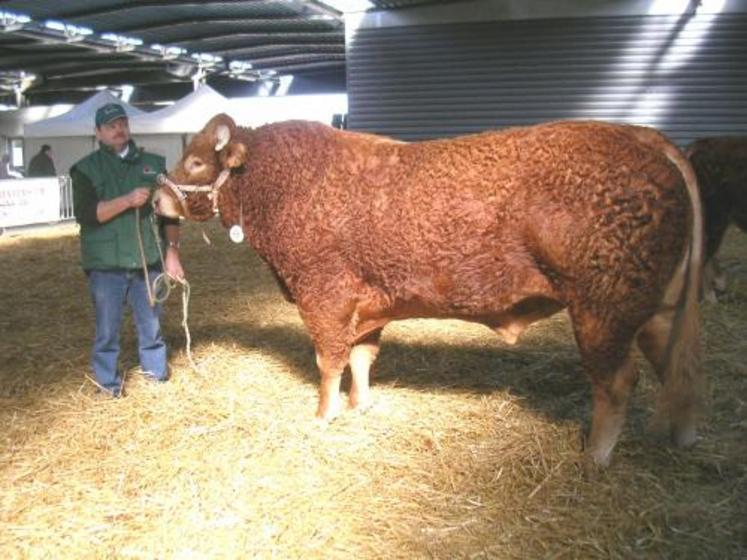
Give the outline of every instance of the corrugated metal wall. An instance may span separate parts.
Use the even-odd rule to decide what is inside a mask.
[[[348,39],[348,65],[349,129],[370,131],[408,140],[440,137],[557,119],[591,118],[655,126],[683,145],[698,136],[747,133],[747,13],[725,14],[636,16],[459,23],[402,27],[361,28]]]

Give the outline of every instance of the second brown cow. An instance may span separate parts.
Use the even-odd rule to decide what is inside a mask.
[[[288,298],[295,302],[314,343],[321,376],[318,416],[329,420],[341,411],[340,379],[348,364],[353,375],[348,404],[355,409],[369,403],[369,370],[377,354],[382,330],[389,321],[417,317],[456,318],[484,324],[513,342],[530,323],[568,309],[583,364],[593,383],[593,418],[588,450],[594,461],[606,465],[623,425],[627,404],[638,375],[631,349],[636,341],[662,380],[659,420],[678,445],[694,442],[696,417],[702,396],[697,309],[697,291],[702,245],[700,204],[692,168],[677,148],[654,130],[595,122],[562,122],[427,142],[405,143],[378,136],[336,130],[317,123],[290,121],[252,130],[238,127],[228,116],[218,115],[196,135],[156,196],[157,210],[164,214],[206,221],[217,210],[224,225],[241,231],[272,269]]]
[[[715,290],[723,291],[726,287],[726,280],[718,265],[717,254],[729,225],[734,224],[747,234],[747,137],[725,136],[698,139],[687,148],[686,152],[697,175],[704,212],[705,244],[704,258],[705,262],[704,295],[710,301],[716,301]]]

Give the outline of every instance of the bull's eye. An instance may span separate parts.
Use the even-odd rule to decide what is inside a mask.
[[[201,159],[194,157],[190,157],[185,163],[184,167],[186,172],[190,174],[201,173],[205,168],[205,163]]]

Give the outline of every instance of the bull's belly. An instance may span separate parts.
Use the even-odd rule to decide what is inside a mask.
[[[529,296],[509,305],[498,308],[489,308],[478,310],[459,309],[452,306],[438,307],[418,301],[401,302],[385,313],[360,314],[355,338],[361,340],[374,331],[393,321],[418,318],[447,319],[456,319],[485,325],[503,337],[508,344],[515,344],[522,332],[530,325],[535,322],[553,315],[566,307],[563,303],[555,299],[542,296]]]

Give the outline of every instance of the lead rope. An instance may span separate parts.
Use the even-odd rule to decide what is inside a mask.
[[[154,307],[157,304],[166,301],[176,283],[180,283],[182,287],[182,306],[183,318],[181,324],[185,333],[187,358],[194,371],[198,373],[202,373],[193,359],[191,352],[191,337],[188,325],[188,308],[191,288],[187,279],[175,280],[163,272],[154,279],[152,286],[149,280],[148,268],[141,231],[140,209],[136,207],[136,230],[141,259],[150,307]],[[150,222],[158,250],[162,270],[165,270],[165,262],[159,234],[152,214]]]

